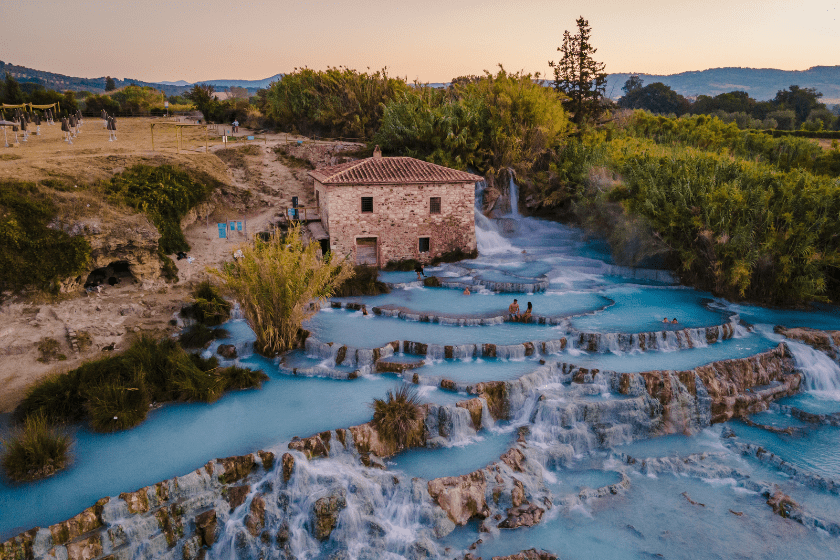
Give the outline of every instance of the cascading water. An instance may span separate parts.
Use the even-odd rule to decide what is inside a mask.
[[[486,182],[476,182],[475,208],[476,238],[479,254],[484,255],[491,255],[509,252],[515,252],[516,250],[499,232],[494,223],[482,213],[483,196],[486,188]]]
[[[238,335],[244,323],[235,309],[230,329],[242,363],[273,374],[262,391],[227,395],[214,405],[184,404],[153,411],[138,432],[80,437],[79,461],[67,472],[23,489],[0,485],[0,526],[4,539],[38,524],[43,527],[80,512],[106,492],[112,494],[108,534],[119,535],[128,514],[119,494],[179,473],[179,480],[210,477],[200,466],[205,460],[265,448],[284,454],[288,439],[370,421],[368,403],[399,383],[413,384],[426,408],[427,445],[393,457],[385,470],[361,466],[372,458],[330,431],[330,457],[308,460],[296,451],[293,477],[285,482],[280,460],[269,472],[251,471],[245,501],[231,512],[223,496],[216,498],[219,532],[209,558],[461,558],[471,544],[482,539],[474,553],[486,558],[536,546],[572,557],[640,557],[675,554],[686,541],[694,544],[683,556],[760,557],[761,552],[740,549],[736,534],[759,546],[766,540],[788,552],[802,548],[811,557],[840,557],[840,542],[828,520],[839,518],[837,428],[832,423],[840,398],[840,368],[824,354],[790,340],[787,345],[805,379],[806,398],[821,399],[818,424],[808,426],[784,413],[763,417],[782,426],[781,434],[733,420],[725,426],[737,435],[724,440],[710,423],[711,397],[690,369],[715,361],[751,356],[771,349],[783,339],[769,328],[745,329],[733,315],[743,308],[746,320],[769,317],[830,326],[838,323],[831,311],[786,313],[709,302],[711,295],[673,286],[665,270],[637,271],[613,265],[603,245],[587,240],[581,230],[520,215],[518,185],[509,177],[510,213],[495,221],[480,213],[485,184],[477,184],[475,217],[478,259],[426,269],[428,274],[470,286],[472,291],[419,288],[410,271],[395,279],[414,288],[354,299],[374,312],[326,309],[306,327],[311,333],[304,350],[284,357],[282,366],[250,354],[250,339]],[[481,471],[471,482],[458,483],[440,502],[471,508],[484,497],[501,517],[476,511],[473,522],[459,528],[429,494],[429,481],[413,476],[458,477]],[[166,547],[154,510],[147,518],[124,529],[137,543],[126,558],[188,557],[186,548]],[[792,533],[788,521],[771,515],[766,502],[776,490],[773,484],[818,513]],[[542,522],[532,529],[499,529],[506,512],[527,507],[546,509]],[[543,322],[520,324],[509,320],[507,307],[516,296],[522,311],[530,300]],[[498,481],[497,474],[513,472],[531,501]],[[533,465],[509,467],[499,457],[513,449]],[[772,459],[743,456],[750,443],[775,453]],[[481,293],[478,286],[539,292],[531,295]],[[124,460],[87,475],[89,485],[80,480],[90,463],[104,464],[115,457]],[[578,488],[580,479],[612,487],[599,493]],[[264,506],[264,526],[256,529],[250,513]],[[544,477],[552,482],[552,497],[536,493]],[[185,539],[195,539],[192,514],[184,520]],[[108,476],[134,467],[139,472],[104,484]],[[43,528],[37,538],[44,545],[58,532]],[[705,509],[681,496],[686,490],[710,506]],[[593,504],[627,490],[626,499]],[[189,445],[203,446],[183,460]],[[393,356],[395,346],[412,355]],[[729,535],[729,542],[718,543],[717,534]],[[150,533],[158,548],[145,546]],[[776,390],[776,382],[755,392]],[[659,381],[652,397],[646,387]],[[76,499],[71,507],[52,507]]]
[[[509,199],[511,208],[510,215],[513,219],[517,219],[521,217],[518,206],[518,185],[515,183],[514,178],[512,171],[509,171],[510,175],[509,182]]]
[[[794,358],[798,368],[803,371],[805,377],[804,382],[805,390],[812,392],[824,398],[840,401],[840,366],[827,355],[804,344],[787,339],[786,344]]]

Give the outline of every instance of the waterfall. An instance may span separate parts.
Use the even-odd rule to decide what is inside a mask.
[[[806,391],[814,393],[818,396],[834,400],[840,400],[840,367],[827,355],[807,345],[789,339],[785,342],[792,355],[797,366],[804,374],[804,387]]]
[[[265,536],[283,535],[280,557],[314,558],[344,553],[344,557],[406,557],[416,548],[428,551],[430,556],[438,556],[440,552],[432,539],[434,527],[441,515],[436,512],[427,493],[410,481],[397,480],[393,472],[363,467],[355,453],[334,444],[329,458],[307,461],[302,454],[295,453],[294,473],[288,483],[283,482],[281,461],[261,482],[257,483],[245,503],[237,509],[221,527],[221,534],[209,554],[211,559],[265,558],[266,544],[247,530],[247,516],[252,501],[258,498],[263,501],[265,510]],[[334,511],[335,525],[322,542],[314,537],[316,519],[313,512],[319,508]]]
[[[514,246],[499,233],[492,221],[481,213],[479,208],[475,212],[477,246],[480,254],[485,255],[509,252],[519,252]]]
[[[510,173],[509,186],[509,198],[511,209],[510,216],[515,219],[521,218],[518,208],[518,187],[515,182],[512,173]]]
[[[486,187],[486,183],[482,181],[476,184],[475,197],[475,217],[477,248],[480,254],[485,255],[495,254],[509,252],[518,252],[499,232],[493,222],[482,213],[483,197],[484,191]]]

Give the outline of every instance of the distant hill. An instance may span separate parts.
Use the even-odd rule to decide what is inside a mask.
[[[242,87],[250,90],[263,89],[267,88],[272,82],[279,81],[285,75],[281,73],[261,80],[208,80],[196,82],[194,83],[207,84],[212,85],[217,88]]]
[[[744,91],[757,100],[768,100],[774,98],[778,90],[786,89],[791,85],[797,85],[803,88],[814,88],[824,94],[821,101],[828,104],[840,103],[840,66],[816,66],[803,71],[791,71],[772,69],[761,69],[730,67],[686,72],[670,75],[639,74],[645,85],[657,82],[662,82],[681,95],[693,97],[702,94],[711,96],[737,90]],[[606,94],[615,100],[623,95],[622,87],[631,74],[627,73],[617,73],[608,75]]]
[[[106,77],[90,78],[75,77],[18,66],[0,61],[0,79],[8,71],[19,83],[34,83],[42,85],[46,88],[61,91],[89,91],[93,93],[104,93]],[[180,95],[191,89],[193,84],[182,80],[174,82],[148,82],[132,79],[119,79],[114,77],[116,87],[120,88],[133,84],[141,86],[151,86],[163,91],[167,95]],[[243,87],[254,93],[257,89],[268,87],[271,82],[281,79],[284,74],[278,74],[262,80],[215,80],[201,81],[195,83],[209,84],[218,89],[228,88],[232,86]]]

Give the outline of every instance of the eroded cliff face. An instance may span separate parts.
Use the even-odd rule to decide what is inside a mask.
[[[64,222],[57,220],[50,225],[57,229],[61,229],[71,235],[83,235],[91,245],[91,259],[87,270],[78,276],[65,279],[61,284],[61,292],[68,292],[81,289],[87,280],[90,273],[96,269],[109,267],[113,263],[122,262],[127,263],[131,275],[137,282],[150,282],[160,279],[162,272],[162,264],[158,254],[158,242],[160,234],[153,224],[142,214],[119,215],[110,211],[108,218],[87,219],[82,221]]]

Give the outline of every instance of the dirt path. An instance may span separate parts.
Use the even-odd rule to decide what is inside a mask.
[[[72,147],[54,135],[56,127],[44,131],[46,137],[31,139],[32,144],[0,151],[0,177],[35,181],[55,177],[73,181],[107,178],[134,163],[188,165],[209,172],[235,189],[251,193],[238,199],[248,202],[211,201],[185,231],[193,261],[177,260],[179,282],[170,285],[162,281],[141,284],[130,282],[55,302],[7,301],[0,308],[0,413],[12,411],[24,396],[27,387],[50,373],[68,371],[86,360],[106,355],[102,348],[122,349],[143,332],[160,335],[175,333],[176,327],[170,323],[189,298],[190,287],[209,276],[207,268],[216,268],[229,259],[247,235],[237,232],[228,239],[219,239],[217,223],[230,220],[243,221],[248,234],[269,229],[290,204],[292,196],[298,196],[302,204],[314,204],[311,186],[305,183],[306,168],[289,169],[278,157],[273,148],[288,143],[287,134],[268,134],[266,142],[250,142],[242,157],[234,157],[236,165],[224,164],[209,154],[177,154],[170,152],[152,152],[148,134],[148,119],[123,119],[119,142],[109,144],[95,123],[87,126]],[[319,165],[328,164],[336,148],[328,142],[297,145],[296,152],[309,157]],[[38,343],[47,338],[56,340],[65,359],[44,363],[39,361]],[[71,345],[71,334],[78,335],[89,334],[91,345],[77,353]],[[222,144],[210,148],[211,155],[226,148]],[[239,135],[254,134],[244,128]]]

